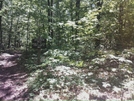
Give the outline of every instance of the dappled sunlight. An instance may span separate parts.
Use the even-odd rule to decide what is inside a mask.
[[[0,0],[0,101],[111,101],[115,100],[120,101],[134,100],[134,0]]]
[[[57,64],[53,66],[46,66],[46,68],[43,63],[42,69],[38,69],[32,73],[31,72],[31,77],[29,81],[30,86],[29,87],[30,91],[28,93],[30,98],[28,99],[39,100],[89,100],[97,100],[101,101],[101,100],[105,101],[112,100],[129,100],[133,99],[134,89],[133,84],[133,77],[134,79],[133,73],[134,69],[133,68],[133,60],[128,58],[130,57],[126,55],[128,54],[119,54],[119,56],[109,53],[102,53],[98,58],[94,58],[90,61],[89,62],[89,68],[85,67],[82,68],[73,66],[69,66]],[[124,56],[124,55],[128,57],[124,57]],[[43,67],[44,66],[44,70]]]
[[[25,82],[26,82],[27,78],[27,74],[21,70],[19,69],[21,69],[17,63],[16,61],[18,57],[19,58],[20,55],[14,54],[16,55],[11,55],[7,53],[4,53],[0,55],[0,64],[1,62],[0,70],[1,68],[0,75],[0,100],[21,100],[25,99],[23,97],[25,94],[27,90],[27,86]]]
[[[55,62],[50,59],[46,61],[49,65],[43,64],[46,63],[42,61],[42,64],[38,65],[28,64],[28,60],[32,63],[37,59],[31,60],[30,59],[33,58],[31,54],[28,59],[25,59],[26,63],[29,65],[27,65],[26,69],[27,68],[31,71],[30,75],[27,74],[21,69],[24,66],[16,63],[19,61],[16,59],[20,58],[20,56],[7,54],[5,55],[1,55],[1,59],[0,61],[5,61],[11,64],[6,66],[6,63],[2,65],[1,64],[0,79],[0,99],[3,100],[38,100],[36,101],[43,100],[101,100],[105,101],[110,100],[119,100],[123,99],[125,100],[129,100],[133,99],[134,92],[133,71],[134,71],[133,66],[133,53],[130,54],[129,52],[122,52],[122,54],[116,55],[113,54],[108,52],[102,52],[100,56],[96,57],[95,57],[89,61],[88,66],[82,68],[83,64],[79,67],[74,66],[76,65],[67,65],[61,64],[61,62]],[[56,50],[58,52],[52,53],[51,52],[52,56],[48,58],[58,59],[56,60],[61,61],[63,57],[66,61],[66,62],[70,63],[71,59],[69,59],[70,54],[67,54],[67,50],[63,56],[64,52],[64,51]],[[30,66],[36,66],[33,72],[29,69],[33,69],[34,68]],[[48,53],[44,54],[47,55]],[[41,56],[44,57],[44,55]],[[54,53],[54,57],[53,56]]]
[[[124,87],[127,85],[122,86],[123,83],[125,79],[126,78],[122,79],[120,78],[120,74],[119,74],[116,72],[112,74],[112,73],[98,71],[98,73],[97,74],[93,72],[93,74],[89,73],[92,71],[88,70],[89,71],[85,70],[83,73],[83,70],[78,69],[75,69],[75,74],[68,75],[60,74],[60,76],[56,75],[60,73],[60,69],[58,73],[55,69],[51,71],[49,68],[50,71],[48,73],[48,70],[44,71],[42,71],[41,76],[37,76],[40,77],[36,79],[36,82],[33,82],[33,85],[38,85],[38,87],[36,86],[38,88],[32,88],[33,90],[33,92],[29,92],[31,95],[31,97],[34,96],[33,100],[42,99],[54,100],[58,99],[67,100],[71,99],[84,100],[111,100],[111,99],[115,100],[119,100],[123,97],[125,100],[126,98],[128,99],[132,97],[131,93],[128,94],[130,95],[126,94],[128,93]],[[65,69],[69,67],[63,66],[61,66],[61,70],[62,72],[64,68]],[[70,70],[74,71],[74,68],[70,67]],[[36,95],[37,91],[40,94]],[[47,71],[48,74],[44,73]],[[90,72],[86,74],[85,74],[86,72]],[[52,93],[49,93],[49,89],[50,91]],[[129,95],[127,96],[125,94]],[[106,76],[107,78],[104,77]],[[67,72],[69,72],[68,70]],[[45,79],[44,77],[45,75]],[[49,76],[50,75],[52,76]]]

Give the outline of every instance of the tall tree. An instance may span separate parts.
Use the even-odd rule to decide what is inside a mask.
[[[2,44],[2,15],[0,15],[0,44]],[[2,8],[3,0],[0,0],[0,11]]]
[[[49,23],[48,28],[49,35],[52,39],[53,37],[53,29],[52,25],[53,21],[53,0],[48,0],[48,25]]]
[[[103,4],[103,0],[98,0],[97,3],[97,7],[99,12],[97,16],[98,22],[100,22],[101,16],[100,10],[101,10]],[[95,49],[98,49],[100,45],[101,39],[99,38],[95,38]],[[100,30],[100,24],[98,23],[96,27],[97,29],[98,34]]]
[[[78,21],[80,18],[80,0],[76,0],[76,20],[75,18],[76,22],[76,25],[78,25]],[[78,35],[78,31],[76,27],[75,32],[75,41],[76,39],[75,44],[75,49],[76,51],[76,47],[78,43],[77,37]]]
[[[12,32],[13,28],[13,9],[12,8],[13,4],[12,0],[10,2],[10,8],[11,8],[9,16],[10,20],[10,26],[8,34],[8,48],[12,47],[11,46],[11,40],[12,36],[13,32],[12,34],[13,30]]]

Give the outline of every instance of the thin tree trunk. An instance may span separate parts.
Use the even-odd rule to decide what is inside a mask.
[[[76,15],[75,15],[76,17],[75,22],[76,20],[76,25],[78,25],[78,22],[80,14],[80,0],[76,0]],[[75,29],[75,51],[77,48],[77,46],[79,43],[77,39],[78,35],[78,31],[79,30]]]
[[[50,16],[50,0],[48,0],[48,22],[49,26],[48,24],[48,31],[50,36],[50,29],[51,31],[50,24],[50,19],[51,21]]]
[[[8,36],[8,48],[12,47],[11,46],[11,42],[12,32],[13,25],[13,21],[12,8],[11,9],[10,15],[11,19],[10,26]],[[12,5],[12,0],[10,1],[11,3],[11,7]]]
[[[53,13],[52,8],[53,4],[53,0],[48,0],[48,33],[50,34],[48,34],[52,39],[53,37],[53,30],[52,25],[53,21],[52,16],[53,18]],[[49,42],[48,41],[48,46],[51,47],[51,43]]]
[[[80,20],[79,19],[79,17],[80,13],[79,15],[80,11],[80,0],[76,0],[76,21]],[[77,22],[76,23],[77,25]]]
[[[103,4],[103,0],[98,0],[97,5],[99,11],[101,9]],[[98,21],[100,21],[101,15],[100,11],[99,14],[97,16]],[[100,24],[97,24],[96,28],[97,28],[99,32],[100,29]]]
[[[73,20],[73,5],[72,0],[70,0],[70,16],[72,22]],[[74,33],[74,29],[75,28],[71,27],[70,35],[68,36],[71,36],[71,42],[72,40],[71,44],[74,44],[74,36],[72,36],[73,31]]]
[[[16,26],[15,31],[14,44],[15,48],[18,47],[19,47],[19,43],[18,36],[18,32],[17,31],[18,29],[19,17],[18,17]]]
[[[30,27],[29,22],[30,18],[30,14],[28,12],[28,16],[27,21],[28,19],[27,26],[27,39],[26,48],[26,52],[28,50],[29,46],[28,39],[29,41],[29,25]]]
[[[122,20],[123,12],[123,5],[121,1],[121,4],[119,6],[119,11],[118,20],[119,24],[118,31],[118,35],[116,44],[117,48],[121,48],[120,49],[122,48],[122,43],[123,45],[122,41],[123,27],[123,18]]]
[[[60,43],[61,37],[60,30],[61,30],[60,26],[57,26],[56,31],[56,43],[59,48],[61,45],[61,41]],[[57,12],[56,13],[56,17],[58,17],[58,21],[56,22],[60,22],[61,20],[60,10],[59,12],[60,8],[59,7],[59,0],[56,1],[56,6]]]
[[[2,37],[2,16],[0,16],[0,44],[2,45],[3,42]],[[0,11],[2,8],[3,1],[0,1]]]
[[[98,38],[97,38],[93,41],[95,41],[95,49],[99,49],[100,48],[100,44],[101,40]],[[100,10],[101,9],[103,4],[103,0],[98,0],[97,3],[98,10]],[[100,24],[96,24],[98,25],[96,26],[98,33],[100,30]],[[100,11],[99,14],[97,16],[98,21],[100,21],[101,15]]]
[[[53,22],[53,9],[52,11],[53,4],[53,0],[51,0],[51,25]],[[51,26],[51,37],[53,38],[54,35],[52,25]]]
[[[8,48],[12,47],[11,46],[11,38],[13,25],[13,17],[11,17],[11,22],[9,31],[8,38]]]

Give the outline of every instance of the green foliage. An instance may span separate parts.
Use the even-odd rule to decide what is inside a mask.
[[[101,12],[101,16],[100,25],[101,23],[100,33],[102,33],[104,34],[103,39],[104,42],[103,43],[106,48],[113,48],[120,49],[118,48],[122,49],[126,47],[133,47],[133,39],[132,39],[133,37],[132,32],[133,34],[133,30],[131,30],[133,26],[131,26],[131,23],[134,21],[130,18],[133,18],[134,14],[133,16],[133,9],[132,11],[133,7],[133,3],[132,1],[122,0],[116,0],[108,1],[110,0],[105,0],[103,4],[103,6]],[[128,27],[129,26],[131,27]]]
[[[49,96],[45,96],[48,95],[52,96],[51,95],[55,94],[59,97],[57,98],[63,100],[65,99],[68,100],[77,99],[77,92],[80,92],[84,90],[87,92],[88,90],[88,95],[89,97],[89,93],[96,95],[98,95],[97,91],[98,92],[101,92],[101,93],[98,94],[103,94],[102,93],[102,91],[106,93],[108,92],[108,94],[110,89],[110,94],[113,94],[114,91],[115,95],[120,95],[121,92],[129,93],[127,91],[132,91],[129,89],[133,89],[133,69],[133,65],[132,61],[134,61],[134,51],[133,47],[132,49],[126,49],[122,51],[119,52],[117,56],[116,51],[111,50],[99,51],[100,55],[95,58],[91,59],[91,61],[88,61],[90,65],[89,66],[88,64],[89,68],[84,68],[68,67],[63,65],[55,66],[54,68],[51,66],[46,67],[45,69],[34,72],[36,74],[31,73],[31,76],[36,78],[33,82],[29,80],[30,84],[31,92],[30,91],[31,98],[31,100],[34,95],[34,98],[49,99]],[[56,59],[59,54],[63,54],[67,56],[68,56],[69,52],[62,51],[58,50],[50,50],[44,54],[49,57],[54,55]],[[76,64],[80,65],[84,64],[80,61],[77,62],[75,61]],[[41,97],[42,95],[47,97]],[[93,90],[95,89],[97,92]],[[110,100],[111,99],[111,95],[110,96]],[[123,91],[121,90],[124,89]]]
[[[2,17],[3,40],[3,43],[7,46],[10,40],[12,45],[16,39],[21,41],[23,45],[23,48],[31,48],[31,42],[32,38],[39,37],[39,36],[43,37],[47,39],[47,48],[55,49],[59,49],[66,50],[64,49],[79,51],[85,57],[90,57],[90,51],[91,53],[95,50],[95,39],[100,39],[101,43],[100,44],[106,48],[118,48],[118,46],[123,47],[132,47],[134,42],[133,41],[133,20],[134,14],[132,9],[133,9],[134,2],[130,0],[131,1],[121,0],[114,0],[110,1],[108,0],[104,0],[102,6],[96,4],[101,1],[93,0],[95,1],[89,0],[85,0],[81,1],[79,7],[78,6],[76,1],[67,0],[63,1],[57,0],[53,2],[52,7],[49,6],[47,1],[36,1],[38,0],[31,1],[21,0],[23,1],[11,0],[4,0],[3,3],[3,7],[1,11]],[[52,11],[52,15],[48,15],[49,11],[50,10]],[[53,31],[53,37],[50,35]],[[47,19],[52,19],[50,20]]]
[[[68,55],[68,52],[66,51],[62,51],[57,49],[55,50],[50,50],[44,53],[44,59],[42,56],[42,61],[45,65],[49,65],[54,66],[54,65],[66,63],[70,61],[67,55]]]
[[[3,7],[0,13],[2,16],[2,33],[0,33],[2,37],[0,41],[3,42],[5,47],[10,46],[12,50],[15,46],[16,42],[19,40],[22,45],[19,49],[24,49],[28,52],[22,60],[22,65],[24,62],[24,67],[31,72],[32,79],[33,80],[29,79],[30,97],[35,98],[43,89],[43,100],[45,96],[51,95],[51,93],[54,89],[54,94],[59,93],[64,93],[65,95],[60,94],[67,99],[72,100],[74,95],[80,95],[79,86],[84,86],[86,87],[81,89],[83,90],[88,87],[87,93],[89,98],[89,93],[93,91],[90,86],[95,87],[95,89],[101,90],[105,92],[105,90],[109,92],[113,90],[112,94],[116,94],[121,92],[122,88],[118,88],[114,86],[122,87],[123,79],[129,78],[133,73],[134,61],[134,49],[128,49],[122,50],[125,48],[134,47],[134,10],[134,0],[3,0]],[[32,38],[37,38],[42,37],[47,40],[46,49],[41,49],[41,63],[37,66],[38,55],[38,49],[31,49],[32,43]],[[98,4],[103,1],[102,5]],[[90,67],[85,69],[84,67]],[[98,99],[100,98],[94,97]],[[67,94],[69,95],[65,96]]]
[[[49,66],[64,65],[62,64],[67,65],[82,67],[83,63],[83,61],[79,61],[79,60],[81,57],[79,53],[77,52],[71,51],[67,51],[55,49],[56,50],[50,50],[44,53],[44,55],[42,57],[42,65],[45,66]]]
[[[73,73],[71,68],[70,67],[60,66],[59,66],[60,68],[53,69],[51,68],[47,68],[44,70],[38,70],[33,73],[31,73],[32,78],[34,78],[34,81],[33,79],[29,79],[28,84],[29,82],[29,90],[30,88],[29,94],[30,98],[36,97],[37,93],[38,95],[40,91],[43,91],[47,93],[43,94],[44,96],[48,94],[49,92],[58,91],[68,92],[67,90],[67,89],[74,90],[73,86],[74,87],[81,86],[83,85],[83,79],[80,78],[83,78],[78,75],[74,75],[76,74],[74,70],[74,73]],[[69,95],[66,96],[71,96],[70,94],[73,94],[72,90],[70,93],[68,93]],[[68,71],[64,71],[64,69],[67,69],[68,67]],[[63,68],[63,72],[62,70]],[[67,99],[69,99],[68,97]]]
[[[81,56],[79,52],[72,51],[68,51],[56,49],[54,50],[49,50],[42,54],[41,57],[41,64],[39,65],[37,65],[37,56],[38,58],[37,54],[33,53],[31,55],[30,54],[26,60],[25,58],[25,66],[28,71],[31,71],[39,69],[43,69],[50,66],[50,67],[54,67],[60,65],[74,66],[77,67],[83,67],[84,63],[84,62],[85,61],[81,60]]]

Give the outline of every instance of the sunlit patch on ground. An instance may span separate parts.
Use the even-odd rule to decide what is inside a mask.
[[[119,100],[123,99],[126,100],[133,99],[134,89],[133,91],[134,86],[133,88],[134,83],[130,80],[126,78],[123,79],[121,78],[120,77],[121,74],[117,73],[122,71],[120,70],[118,70],[118,72],[98,71],[97,74],[96,74],[88,69],[78,69],[74,67],[58,66],[51,70],[50,68],[42,71],[37,71],[38,73],[32,74],[32,77],[37,77],[30,83],[34,85],[33,90],[33,92],[30,92],[30,95],[33,100],[39,101],[39,99],[46,100],[58,100],[56,99],[63,100],[86,100],[91,100],[108,101],[112,99],[113,100]],[[127,89],[130,87],[132,87],[132,89]],[[128,80],[127,82],[125,81]]]
[[[123,54],[119,56],[112,55],[110,54],[106,54],[105,57],[103,56],[98,57],[91,60],[89,67],[83,68],[78,68],[74,66],[70,66],[60,65],[42,67],[31,72],[29,76],[26,73],[19,69],[20,65],[16,64],[16,59],[19,57],[16,55],[4,54],[6,55],[1,55],[0,60],[1,65],[0,78],[0,100],[28,100],[37,101],[44,100],[42,101],[55,100],[78,100],[83,101],[83,100],[87,101],[91,100],[96,101],[96,100],[100,101],[127,100],[133,100],[134,98],[134,74],[133,76],[134,68],[133,70],[134,62],[133,57],[130,58],[127,54]],[[6,63],[7,61],[8,65],[6,67]],[[1,61],[6,61],[4,62]],[[13,65],[10,64],[15,64]]]

